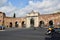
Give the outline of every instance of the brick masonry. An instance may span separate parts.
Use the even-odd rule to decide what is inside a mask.
[[[0,24],[1,26],[3,25],[3,26],[10,27],[10,24],[12,24],[12,27],[15,27],[15,23],[18,24],[18,28],[23,28],[23,24],[25,24],[26,28],[29,28],[30,27],[30,19],[33,18],[35,21],[34,21],[34,27],[39,27],[39,23],[40,21],[43,21],[46,26],[46,28],[49,25],[49,21],[52,20],[54,24],[55,27],[59,27],[59,26],[56,26],[60,24],[60,12],[54,13],[53,14],[43,14],[43,15],[41,15],[37,12],[32,11],[31,13],[27,14],[25,17],[16,17],[16,18],[13,18],[13,17],[8,17],[5,15],[5,13],[2,12],[0,12]],[[17,23],[16,22],[17,22]]]

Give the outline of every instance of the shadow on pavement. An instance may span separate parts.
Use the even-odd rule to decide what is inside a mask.
[[[45,37],[45,40],[60,40],[60,33],[56,32],[52,33],[51,35],[47,35],[51,37]]]

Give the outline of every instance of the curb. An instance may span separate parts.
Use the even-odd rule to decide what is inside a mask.
[[[1,31],[6,31],[4,30],[0,30]]]

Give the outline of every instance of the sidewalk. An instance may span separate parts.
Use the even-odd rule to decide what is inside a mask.
[[[0,30],[1,31],[6,31],[4,30]]]
[[[6,28],[5,31],[10,31],[19,29],[21,28],[17,28],[13,27],[14,28]]]

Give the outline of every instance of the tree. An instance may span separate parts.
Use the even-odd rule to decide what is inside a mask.
[[[14,12],[13,18],[17,17],[16,16]]]

